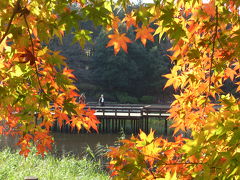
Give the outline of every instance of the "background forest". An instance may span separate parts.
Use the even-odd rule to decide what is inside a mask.
[[[49,46],[52,50],[61,51],[61,55],[65,56],[68,60],[67,62],[70,68],[74,70],[73,74],[77,77],[76,85],[81,91],[81,93],[85,93],[88,102],[91,101],[97,101],[100,94],[104,94],[106,101],[122,103],[168,103],[172,98],[172,88],[163,89],[166,79],[162,75],[169,73],[171,65],[169,59],[170,52],[167,52],[171,45],[168,39],[164,37],[160,40],[156,38],[154,42],[149,41],[145,48],[140,40],[130,43],[128,47],[128,53],[126,53],[122,50],[116,55],[113,54],[113,47],[106,48],[107,43],[110,39],[106,36],[112,32],[106,32],[100,27],[96,28],[90,21],[79,24],[80,26],[93,32],[88,35],[92,37],[92,42],[85,45],[83,49],[77,40],[75,34],[70,31],[63,37],[62,42],[56,39],[52,40]],[[134,39],[136,32],[131,29],[130,28],[126,34]],[[124,30],[126,27],[122,27]]]
[[[173,99],[173,95],[174,91],[172,87],[163,88],[167,79],[162,76],[163,75],[169,73],[172,66],[168,57],[173,52],[167,51],[171,46],[170,42],[164,35],[160,40],[158,36],[154,36],[154,42],[148,41],[145,48],[139,39],[128,45],[128,53],[126,53],[122,50],[116,55],[113,54],[113,47],[105,48],[109,40],[107,36],[112,33],[99,26],[97,28],[91,21],[81,22],[71,22],[73,27],[79,26],[90,31],[88,35],[91,42],[86,42],[78,41],[82,38],[81,31],[77,35],[72,29],[67,30],[61,42],[58,38],[51,41],[48,48],[61,52],[59,53],[67,58],[67,62],[69,67],[74,70],[73,74],[76,76],[77,80],[75,85],[82,91],[79,93],[85,93],[88,102],[96,102],[101,94],[104,94],[106,101],[110,102],[125,103],[151,103],[170,104]],[[222,88],[223,91],[232,93],[235,97],[239,97],[239,93],[236,93],[236,85],[229,80],[227,80]],[[131,28],[126,32],[125,27],[120,27],[121,31],[125,31],[129,37],[133,40],[137,33]],[[136,9],[141,5],[141,1],[140,4],[127,7],[130,9]],[[123,12],[120,11],[116,13],[121,17]],[[78,12],[78,8],[73,5],[72,8]],[[84,43],[84,49],[83,47],[81,43]],[[150,26],[155,29],[154,25]]]

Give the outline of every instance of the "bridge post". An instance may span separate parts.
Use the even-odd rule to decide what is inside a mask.
[[[148,135],[149,131],[149,118],[147,116],[146,121],[146,132]]]
[[[104,124],[105,126],[104,118],[102,118],[102,132],[104,132]]]
[[[116,117],[115,120],[115,132],[118,132],[118,121]]]
[[[111,126],[112,130],[111,128],[113,134],[114,132],[114,118],[112,118],[111,120],[112,128]]]
[[[166,137],[168,134],[168,130],[167,132],[168,128],[168,125],[167,118],[165,118],[165,126],[164,133]]]

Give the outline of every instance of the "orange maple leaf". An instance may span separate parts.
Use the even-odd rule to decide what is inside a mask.
[[[225,79],[230,78],[233,82],[234,76],[235,75],[237,74],[236,71],[230,68],[227,68],[225,71]]]
[[[118,29],[118,25],[121,21],[117,16],[113,16],[112,21],[112,28],[116,30]]]
[[[68,121],[69,123],[69,120],[68,115],[59,111],[56,111],[54,116],[58,121],[60,128],[62,128],[62,124],[65,119],[67,123]]]
[[[122,21],[117,17],[119,16],[114,16],[114,14],[112,14],[110,15],[111,19],[111,24],[107,25],[106,30],[107,28],[107,32],[108,31],[114,30],[114,32],[118,32],[119,23]]]
[[[141,38],[141,42],[142,42],[145,47],[146,45],[147,39],[153,42],[154,42],[154,39],[152,34],[150,33],[154,32],[154,29],[150,28],[146,26],[142,26],[141,28],[137,28],[135,31],[137,32],[136,36],[136,40],[140,38]]]
[[[0,134],[3,134],[4,127],[2,126],[0,126]]]
[[[127,51],[127,43],[131,43],[132,42],[129,38],[125,36],[126,33],[121,34],[117,33],[113,34],[108,35],[108,38],[111,39],[108,43],[106,47],[114,46],[114,50],[115,56],[120,50],[121,47],[126,53]]]
[[[215,1],[214,0],[210,0],[212,1],[208,3],[204,3],[202,7],[203,11],[207,14],[211,16],[215,16],[215,12],[216,14],[215,9]]]
[[[237,90],[236,88],[236,92],[240,92],[240,82],[237,82],[234,84],[238,85]]]
[[[74,77],[76,76],[71,73],[75,70],[71,69],[69,69],[65,67],[63,70],[63,75],[65,75],[69,78],[76,79],[78,78]]]
[[[124,19],[123,18],[122,22],[126,22],[126,29],[128,30],[132,25],[136,27],[137,26],[136,21],[136,17],[134,15],[133,10],[131,13],[127,14],[126,15]]]

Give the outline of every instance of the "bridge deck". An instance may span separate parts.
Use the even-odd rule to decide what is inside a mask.
[[[119,117],[123,118],[142,117],[167,117],[171,114],[167,113],[169,106],[163,105],[148,105],[146,106],[135,106],[137,107],[129,106],[90,106],[90,108],[96,110],[95,115],[99,117]]]
[[[138,133],[140,128],[146,132],[150,131],[149,130],[149,118],[158,118],[161,120],[165,119],[164,120],[164,134],[167,135],[168,124],[166,118],[170,115],[167,111],[169,110],[169,106],[163,105],[153,105],[141,106],[139,105],[135,106],[121,105],[117,106],[117,105],[106,106],[88,105],[85,109],[89,108],[95,110],[95,114],[101,122],[98,126],[99,133],[100,132],[110,132],[115,133],[113,132],[118,132],[122,129],[126,130],[126,127],[130,128],[131,133]],[[63,125],[63,129],[60,129],[58,124],[56,124],[52,131],[59,131],[59,129],[66,132],[70,132],[69,127],[69,125]]]

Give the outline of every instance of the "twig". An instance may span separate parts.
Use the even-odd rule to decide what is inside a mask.
[[[156,178],[156,177],[150,167],[148,169],[151,174],[152,175],[155,180]],[[148,168],[148,163],[144,160],[145,163]]]
[[[27,15],[23,14],[25,23],[27,27],[27,29],[31,43],[32,53],[35,59],[34,61],[34,64],[36,72],[37,78],[41,92],[44,92],[42,93],[46,94],[41,84],[38,71],[38,68],[35,60],[36,60],[34,46],[33,39],[31,35],[30,28],[27,21],[26,16]]]
[[[15,5],[14,8],[12,15],[9,22],[7,26],[7,29],[6,29],[4,34],[2,38],[0,40],[0,45],[2,43],[5,38],[8,34],[11,26],[12,24],[12,22],[16,14],[21,11],[20,2],[22,0],[18,0]]]

